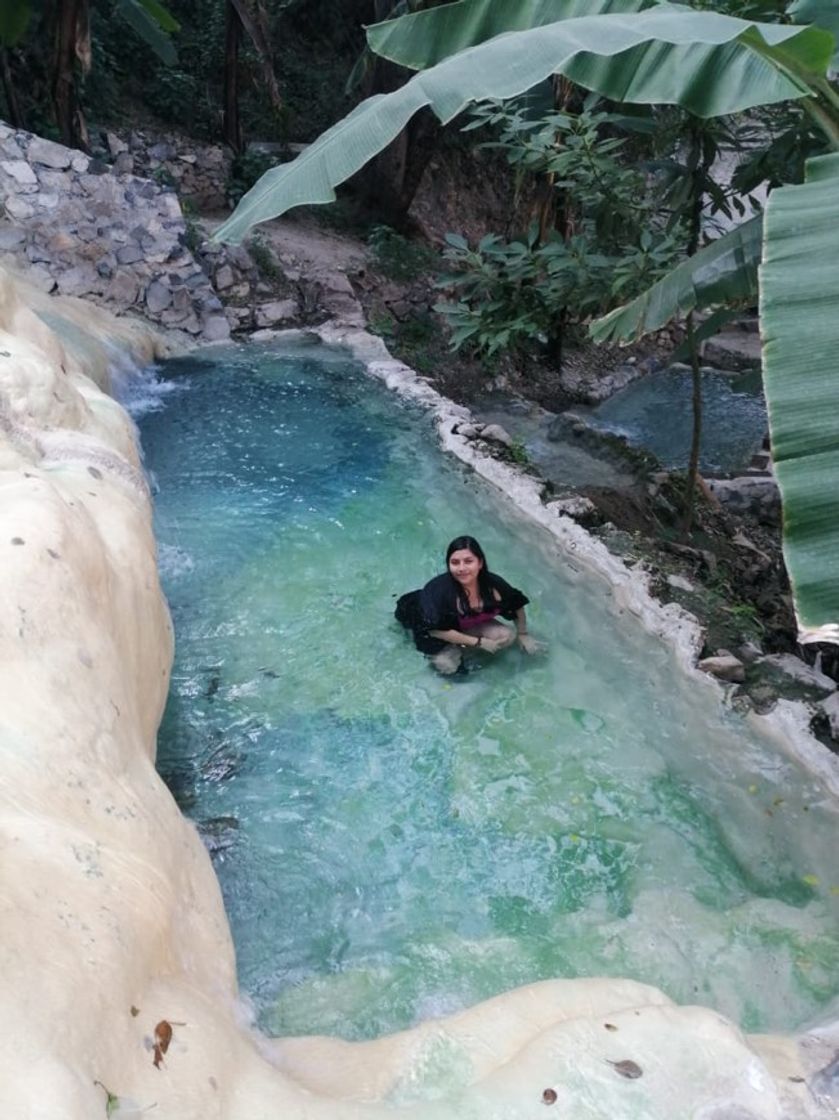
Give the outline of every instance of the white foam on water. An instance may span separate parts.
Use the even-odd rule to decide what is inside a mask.
[[[161,411],[165,407],[168,396],[186,390],[186,384],[166,380],[160,377],[159,367],[155,365],[140,366],[124,351],[113,349],[110,367],[111,388],[112,394],[127,411],[135,421],[150,413]]]

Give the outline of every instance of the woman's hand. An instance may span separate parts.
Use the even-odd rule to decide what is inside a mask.
[[[518,644],[521,650],[530,655],[534,655],[543,653],[547,651],[547,644],[533,638],[528,632],[524,632],[517,635]]]
[[[484,636],[482,635],[479,648],[487,653],[494,654],[505,647],[506,644],[503,640]]]

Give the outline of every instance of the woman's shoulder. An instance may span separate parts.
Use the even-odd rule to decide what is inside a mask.
[[[453,582],[451,577],[447,571],[434,577],[425,584],[422,590],[423,593],[438,594],[451,591]]]

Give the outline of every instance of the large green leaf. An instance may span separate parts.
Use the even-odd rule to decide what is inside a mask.
[[[839,3],[835,0],[796,0],[787,8],[787,13],[797,24],[812,24],[832,32],[839,47]],[[833,55],[832,65],[833,69],[839,69],[839,48]]]
[[[254,224],[274,217],[299,204],[333,202],[335,189],[393,140],[416,112],[428,105],[445,124],[473,101],[516,97],[557,71],[617,101],[678,104],[701,116],[712,116],[810,94],[807,83],[799,74],[824,75],[833,49],[832,35],[817,29],[751,23],[708,12],[696,12],[663,3],[641,13],[579,17],[526,31],[504,34],[453,56],[418,74],[397,91],[366,100],[292,162],[268,171],[240,202],[232,217],[217,231],[218,240],[239,241]]]
[[[765,217],[764,258],[760,271],[764,374],[774,461],[784,508],[784,552],[793,591],[801,641],[839,641],[839,329],[839,153],[810,160],[805,184],[779,188],[770,194]]]
[[[177,54],[169,33],[179,30],[179,24],[158,0],[115,0],[115,10],[135,31],[167,65],[174,65],[177,61]]]
[[[690,312],[724,304],[757,302],[758,293],[758,270],[762,249],[762,215],[757,215],[709,244],[682,262],[630,303],[616,309],[593,322],[590,328],[591,337],[597,342],[627,342],[659,329],[674,319]]]
[[[659,0],[502,0],[459,0],[453,3],[372,25],[367,30],[368,45],[378,55],[413,70],[425,69],[454,54],[504,33],[527,30],[567,19],[601,14],[638,12],[654,6]]]

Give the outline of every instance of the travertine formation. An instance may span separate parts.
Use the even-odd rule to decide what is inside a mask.
[[[155,739],[171,666],[172,632],[157,578],[149,505],[131,423],[106,392],[108,347],[117,344],[148,360],[159,348],[153,337],[76,300],[54,300],[0,276],[0,771],[0,1012],[5,1032],[0,1054],[0,1116],[33,1120],[152,1116],[165,1120],[363,1120],[398,1116],[410,1120],[516,1120],[554,1115],[582,1120],[783,1120],[832,1115],[836,1104],[832,1060],[836,1038],[827,1030],[797,1038],[747,1038],[713,1010],[677,1007],[655,990],[628,980],[549,981],[518,990],[456,1015],[377,1041],[353,1044],[331,1039],[267,1040],[251,1030],[237,992],[233,951],[219,891],[207,853],[154,770]]]

